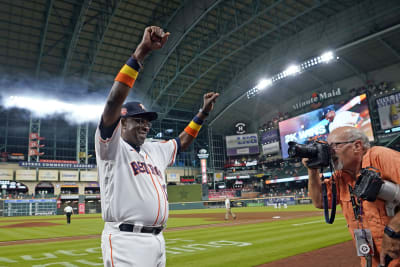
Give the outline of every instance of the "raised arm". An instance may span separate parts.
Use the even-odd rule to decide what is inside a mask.
[[[207,93],[203,96],[203,106],[201,110],[200,110],[189,124],[185,129],[185,130],[180,133],[179,137],[181,144],[181,149],[184,150],[188,147],[190,146],[190,145],[196,137],[204,121],[212,110],[213,110],[215,102],[219,95],[219,93],[211,92]]]
[[[308,190],[314,206],[321,209],[323,208],[322,199],[322,191],[321,186],[320,173],[318,169],[314,169],[308,168],[306,164],[306,162],[309,160],[305,157],[302,161],[305,167],[306,166],[308,170],[308,177],[309,175],[308,184]]]
[[[135,51],[128,60],[126,64],[122,68],[117,76],[108,96],[102,117],[104,127],[112,126],[120,117],[120,113],[122,105],[127,97],[135,81],[142,63],[147,55],[152,51],[162,48],[168,39],[169,32],[165,33],[160,27],[154,26],[150,26],[145,29],[141,43],[137,47]]]

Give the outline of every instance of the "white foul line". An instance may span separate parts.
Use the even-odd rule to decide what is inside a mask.
[[[325,220],[317,220],[319,221],[314,221],[298,224],[292,224],[292,226],[299,226],[303,225],[312,224],[316,223],[325,222]],[[342,220],[345,218],[337,218],[334,220]]]

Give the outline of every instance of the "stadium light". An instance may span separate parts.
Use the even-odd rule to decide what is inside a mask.
[[[264,79],[260,80],[256,87],[258,88],[256,89],[262,90],[271,85],[272,84],[272,80],[270,79]]]
[[[329,51],[321,55],[321,57],[320,57],[322,62],[327,63],[333,59],[334,57],[333,52],[331,51]]]
[[[262,90],[269,86],[271,86],[275,83],[287,77],[302,73],[304,71],[310,68],[314,68],[319,65],[323,63],[329,63],[335,60],[339,60],[339,57],[336,57],[332,51],[329,51],[324,53],[320,56],[315,57],[307,60],[298,65],[291,65],[283,71],[274,75],[269,79],[264,79],[260,81],[257,85],[246,92],[247,98],[250,98],[258,94]]]
[[[283,72],[283,73],[285,77],[290,75],[294,75],[300,72],[300,67],[296,65],[291,65],[284,71]]]

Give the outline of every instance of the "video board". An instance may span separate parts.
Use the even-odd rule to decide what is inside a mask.
[[[390,132],[400,131],[400,93],[396,93],[388,96],[386,96],[376,99],[376,104],[377,104],[380,122],[380,126],[382,130],[386,130]]]
[[[361,94],[363,95],[356,96],[344,103],[340,104],[333,104],[286,120],[279,123],[280,138],[283,158],[288,158],[288,142],[293,141],[298,143],[305,144],[315,140],[325,140],[330,132],[339,127],[346,126],[351,126],[359,128],[367,135],[370,141],[374,141],[373,133],[366,94]]]

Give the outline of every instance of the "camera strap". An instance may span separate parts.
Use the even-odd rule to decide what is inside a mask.
[[[355,197],[354,190],[351,185],[348,185],[350,194],[350,197],[352,205],[354,216],[355,220],[359,221],[360,218],[361,220],[361,205],[357,204],[355,200]],[[357,198],[359,204],[361,202],[360,198]]]
[[[329,217],[329,207],[328,202],[327,187],[324,181],[325,178],[324,178],[322,170],[321,171],[322,191],[323,202],[324,214],[326,223],[331,224],[333,223],[335,219],[336,209],[337,191],[336,186],[335,179],[331,178],[332,181],[331,186],[332,195],[331,208],[331,214]]]

